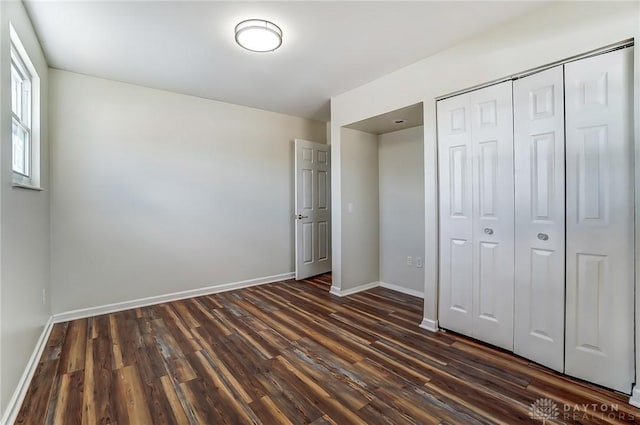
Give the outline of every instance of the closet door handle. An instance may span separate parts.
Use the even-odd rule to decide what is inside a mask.
[[[538,239],[543,241],[547,241],[549,238],[549,236],[547,234],[543,233],[538,233],[537,236]]]
[[[492,235],[494,233],[493,229],[489,228],[485,228],[484,231],[484,233],[488,235]]]

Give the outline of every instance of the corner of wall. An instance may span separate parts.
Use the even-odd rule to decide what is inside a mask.
[[[22,1],[0,2],[0,63],[5,65],[0,69],[0,87],[10,87],[10,35],[9,24],[13,26],[40,78],[40,110],[33,113],[33,129],[40,132],[40,184],[45,190],[36,191],[13,187],[11,156],[11,120],[4,119],[11,116],[11,97],[3,95],[0,100],[0,138],[3,142],[0,148],[0,324],[0,413],[8,418],[20,393],[34,371],[32,363],[46,336],[48,327],[47,322],[51,315],[50,291],[49,230],[48,91],[48,65],[34,29]],[[43,289],[48,300],[42,301]]]

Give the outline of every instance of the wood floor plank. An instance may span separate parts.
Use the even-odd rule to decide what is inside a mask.
[[[59,393],[58,401],[55,406],[55,410],[53,424],[81,425],[83,412],[82,405],[82,395],[83,377],[84,375],[82,371],[75,371],[61,375],[61,383]]]
[[[52,330],[40,361],[54,360],[59,358],[63,347],[63,343],[65,338],[69,322],[63,323],[58,323],[53,326]]]
[[[209,344],[209,342],[201,337],[201,332],[207,332],[203,329],[198,329],[193,332],[199,338],[201,338],[201,343],[209,350],[201,352],[208,360],[210,365],[222,378],[234,394],[234,396],[239,398],[246,403],[250,403],[253,399],[245,390],[243,385],[239,382],[237,377],[227,367],[223,361],[219,358],[214,349],[212,349],[213,345]]]
[[[160,383],[168,402],[176,425],[195,425],[196,422],[189,419],[183,405],[169,376],[164,376],[160,378]]]
[[[94,338],[92,338],[87,340],[85,351],[84,384],[82,391],[83,395],[82,412],[82,425],[96,425],[97,423],[96,406],[94,402],[95,392],[96,394],[95,381],[93,348]],[[91,325],[89,335],[93,337],[93,320],[90,320]]]
[[[293,365],[288,361],[282,357],[277,357],[274,367],[280,374],[285,375],[289,373],[298,379],[293,381],[298,383],[297,388],[306,393],[308,398],[315,400],[321,408],[327,415],[341,424],[360,424],[364,422],[354,411],[347,406],[339,402],[318,382],[316,382]]]
[[[260,418],[263,424],[268,425],[278,425],[276,424],[285,425],[294,425],[280,409],[274,403],[269,396],[265,396],[252,403],[251,407]]]
[[[120,403],[124,403],[126,407],[127,415],[130,424],[149,424],[154,423],[151,418],[150,407],[145,398],[143,386],[136,368],[133,366],[126,366],[116,371],[116,386],[121,397]]]
[[[35,373],[24,403],[15,423],[22,425],[31,425],[42,424],[46,422],[47,412],[54,387],[52,384],[57,380],[58,360],[51,360],[40,363]]]
[[[628,397],[557,373],[515,355],[450,332],[431,333],[417,327],[422,315],[423,300],[384,288],[376,288],[344,298],[330,294],[331,274],[300,281],[291,280],[145,307],[54,325],[15,424],[23,425],[149,425],[280,424],[453,425],[536,424],[529,416],[531,403],[544,398],[558,405],[559,417],[546,423],[575,424],[617,424],[640,423],[640,410],[627,404]],[[602,415],[599,408],[608,408],[610,415]]]
[[[191,335],[189,326],[186,321],[181,318],[174,307],[174,305],[168,304],[164,304],[161,310],[161,314],[164,320],[164,325],[179,347],[182,354],[186,354],[199,351],[201,348]]]
[[[86,349],[86,340],[87,322],[86,318],[81,320],[73,321],[69,323],[61,352],[60,371],[61,375],[84,369]]]
[[[198,378],[185,358],[184,352],[181,350],[186,347],[177,343],[172,334],[167,327],[166,322],[161,319],[152,321],[152,329],[154,330],[156,342],[165,362],[167,369],[178,382],[185,382]],[[187,349],[190,350],[191,345],[187,344]]]
[[[242,423],[253,424],[259,422],[254,413],[248,407],[246,403],[241,398],[237,398],[232,387],[230,387],[225,379],[220,375],[219,370],[214,367],[211,363],[211,359],[200,351],[189,355],[191,361],[197,374],[212,384],[214,388],[218,390],[222,403],[227,413],[232,412],[232,423]]]
[[[298,350],[282,352],[282,357],[313,381],[322,383],[322,388],[351,410],[356,411],[364,406],[374,397],[364,389],[350,386],[347,382],[349,380],[338,373],[334,373],[317,362],[313,358]]]
[[[296,380],[292,380],[290,375],[283,375],[274,371],[268,371],[257,377],[269,394],[270,399],[278,406],[279,410],[286,414],[289,420],[295,423],[309,423],[323,415],[324,412],[318,407],[316,402],[312,399],[308,398],[306,394],[297,389]]]

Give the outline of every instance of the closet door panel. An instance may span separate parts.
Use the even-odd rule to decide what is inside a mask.
[[[472,158],[470,117],[467,96],[458,96],[437,103],[438,129],[440,215],[440,264],[439,321],[441,326],[468,335],[472,335],[472,266],[473,262],[472,239],[472,209],[471,162]]]
[[[515,178],[515,283],[514,352],[558,371],[564,371],[565,262],[565,243],[564,96],[563,66],[560,66],[514,81],[514,144]]]
[[[565,65],[566,91],[567,161],[567,250],[566,373],[626,393],[630,392],[634,374],[634,211],[632,123],[632,77],[633,49],[627,48]]]
[[[506,82],[469,93],[471,118],[471,142],[473,153],[473,245],[473,337],[510,350],[513,349],[513,299],[514,257],[513,139],[512,82]]]

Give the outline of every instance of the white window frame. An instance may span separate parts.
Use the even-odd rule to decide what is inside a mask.
[[[24,153],[21,159],[24,163],[24,171],[16,169],[13,165],[14,180],[18,179],[27,183],[31,183],[31,174],[32,164],[31,145],[32,139],[31,135],[32,119],[32,98],[31,93],[32,77],[19,55],[13,43],[11,43],[11,58],[12,88],[11,92],[12,100],[12,126],[18,127],[24,134]],[[13,87],[13,76],[16,72],[20,81],[20,85],[17,102],[17,114],[13,107],[14,99],[16,93]],[[16,146],[13,142],[13,131],[12,133],[12,148]],[[12,157],[16,154],[12,151]]]
[[[19,115],[13,110],[14,98],[13,86],[11,88],[11,115],[12,137],[12,166],[13,186],[29,189],[41,190],[40,183],[40,79],[34,66],[25,48],[12,25],[10,25],[11,72],[13,77],[14,68],[19,75],[23,82],[21,86],[19,102]],[[13,129],[14,125],[20,128],[25,133],[24,159],[25,163],[24,172],[18,171],[13,168]]]

